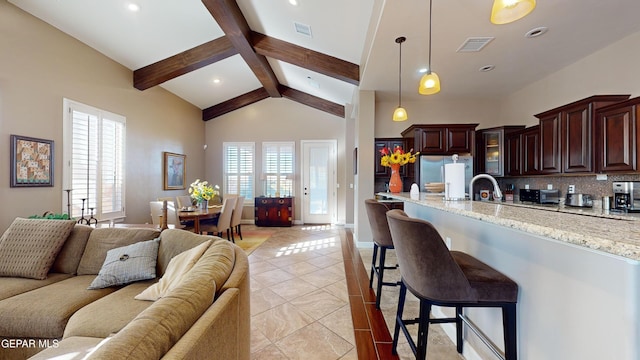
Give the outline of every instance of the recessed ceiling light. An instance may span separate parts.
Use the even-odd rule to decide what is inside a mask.
[[[481,72],[488,72],[494,69],[495,69],[495,65],[484,65],[486,66],[482,66],[479,70]]]
[[[215,84],[220,84],[221,82],[222,81],[218,78],[215,78],[211,81]]]
[[[134,3],[129,3],[127,6],[128,10],[133,11],[131,12],[136,12],[140,10],[140,6]]]
[[[297,6],[298,5],[298,1],[296,0],[289,0],[289,3],[294,6]]]
[[[425,73],[429,70],[426,68],[421,68],[417,71],[422,74],[423,73]]]
[[[546,27],[538,27],[533,29],[532,29],[525,33],[525,37],[530,38],[534,38],[540,36],[544,34],[548,31],[548,28]]]

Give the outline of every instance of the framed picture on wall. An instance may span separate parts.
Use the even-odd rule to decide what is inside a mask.
[[[10,187],[53,187],[54,162],[54,142],[49,140],[27,137],[16,135],[11,135],[10,138]]]
[[[163,190],[176,190],[185,189],[186,175],[186,155],[167,152],[163,152],[163,171],[164,175],[163,186]]]

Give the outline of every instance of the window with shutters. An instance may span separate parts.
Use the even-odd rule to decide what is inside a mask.
[[[92,215],[99,221],[123,218],[125,214],[125,178],[124,174],[126,117],[69,100],[64,98],[63,141],[64,152],[63,157],[64,166],[63,177],[64,190],[70,190],[69,197],[71,216],[78,219],[82,217],[88,218]],[[63,202],[63,212],[67,212],[67,195],[65,191]]]
[[[276,197],[293,196],[295,146],[295,142],[264,142],[262,151],[263,157],[263,167],[265,192],[265,196]]]
[[[240,143],[232,142],[223,142],[224,166],[224,182],[223,186],[224,194],[238,194],[245,197],[245,203],[253,203],[254,199],[254,188],[255,178],[254,174],[255,164],[255,144],[252,142],[244,142]]]

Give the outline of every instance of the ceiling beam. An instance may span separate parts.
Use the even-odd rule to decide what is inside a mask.
[[[228,38],[224,36],[180,53],[134,71],[134,87],[139,90],[144,90],[161,84],[167,81],[234,55],[238,53]]]
[[[250,41],[251,31],[248,24],[235,0],[201,0],[240,55],[249,66],[271,98],[272,97],[281,97],[278,88],[279,82],[273,70],[264,56],[256,53]]]
[[[256,52],[261,55],[279,60],[344,81],[354,85],[359,85],[359,74],[360,70],[358,65],[318,52],[256,32],[251,32],[251,41]]]
[[[226,101],[202,110],[202,120],[207,121],[217,117],[236,110],[248,105],[252,104],[270,97],[266,90],[264,88],[260,88],[244,94]]]
[[[345,110],[344,106],[332,102],[306,93],[298,90],[293,89],[283,85],[280,85],[280,91],[283,97],[314,108],[334,115],[339,117],[344,118],[345,114]]]

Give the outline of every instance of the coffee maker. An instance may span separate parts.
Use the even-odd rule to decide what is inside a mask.
[[[640,182],[613,182],[613,208],[629,212],[640,212]]]

